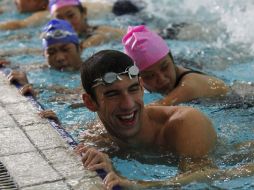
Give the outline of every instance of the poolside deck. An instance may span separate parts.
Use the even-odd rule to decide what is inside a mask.
[[[50,124],[48,120],[40,118],[38,115],[38,110],[27,98],[20,95],[16,87],[9,84],[4,74],[0,71],[0,162],[2,162],[9,172],[17,184],[19,189],[24,190],[53,190],[87,190],[91,189],[93,190],[102,189],[102,181],[95,172],[91,172],[84,169],[79,158],[70,147]]]

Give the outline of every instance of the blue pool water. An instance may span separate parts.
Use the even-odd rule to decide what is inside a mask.
[[[254,161],[253,150],[244,149],[238,150],[233,146],[238,143],[254,140],[254,124],[253,120],[254,110],[254,77],[253,73],[254,69],[254,19],[254,2],[250,0],[241,1],[235,0],[230,1],[226,0],[146,0],[146,8],[134,16],[127,15],[116,18],[112,15],[96,20],[90,20],[91,24],[105,23],[126,28],[128,24],[139,24],[143,22],[153,28],[164,28],[171,23],[189,23],[191,27],[182,34],[181,39],[175,40],[167,40],[175,57],[193,61],[188,66],[219,77],[238,92],[242,96],[238,97],[231,96],[223,100],[201,100],[185,104],[199,109],[210,117],[218,134],[219,140],[217,147],[213,155],[215,163],[221,168],[227,168],[234,167],[240,164]],[[96,115],[84,108],[72,109],[70,105],[81,102],[81,92],[63,94],[52,88],[56,86],[71,90],[80,87],[79,73],[65,73],[53,70],[33,67],[44,63],[44,59],[41,53],[26,54],[18,55],[11,53],[7,58],[12,62],[11,67],[27,70],[29,80],[39,92],[38,101],[47,109],[53,109],[60,118],[63,127],[72,135],[75,140],[80,140],[80,135],[87,130],[86,125],[96,119]],[[178,172],[177,166],[171,155],[146,153],[135,153],[126,151],[123,155],[117,155],[113,157],[114,164],[119,172],[131,179],[142,179],[149,180],[164,179],[175,176]],[[41,44],[39,39],[40,27],[35,27],[13,31],[0,31],[0,55],[10,52],[28,48],[35,49],[41,49]],[[254,176],[238,178],[231,180],[219,180],[209,183],[192,183],[182,188],[185,189],[254,189]],[[123,50],[119,40],[118,41],[95,47],[86,49],[81,56],[85,59],[95,52],[104,49],[112,49]],[[0,14],[0,22],[12,19],[19,19],[26,18],[26,14],[20,15],[13,10]],[[160,97],[156,94],[145,93],[145,102],[148,103]],[[234,161],[228,162],[231,156],[238,158],[245,154],[245,158]],[[3,0],[0,3],[8,2]]]

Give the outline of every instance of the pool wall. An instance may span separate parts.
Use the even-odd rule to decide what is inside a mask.
[[[5,75],[0,70],[0,160],[7,169],[20,189],[25,190],[53,190],[65,190],[102,189],[102,180],[96,173],[85,170],[80,160],[79,156],[75,154],[69,145],[57,132],[50,124],[47,119],[43,119],[38,116],[39,110],[25,97],[19,94],[18,90],[14,85],[10,85]]]

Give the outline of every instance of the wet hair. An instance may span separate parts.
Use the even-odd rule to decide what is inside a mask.
[[[77,7],[81,13],[85,13],[84,12],[86,13],[86,7],[83,7],[82,4],[78,4],[80,5],[77,5]]]
[[[139,8],[135,5],[129,0],[118,0],[118,1],[114,3],[112,10],[113,13],[118,16],[126,14],[135,13],[139,12]]]
[[[173,63],[174,65],[175,63],[174,58],[171,52],[168,53],[168,54],[171,59]]]
[[[188,24],[183,22],[181,23],[174,23],[169,26],[166,28],[162,29],[159,33],[160,36],[165,39],[178,39],[178,36],[181,31],[181,30],[185,29],[183,28],[188,26]]]
[[[87,14],[87,8],[82,6],[82,4],[80,4],[76,6],[80,12],[82,14],[88,15]],[[87,23],[87,17],[85,17],[84,22]]]
[[[96,101],[96,98],[94,90],[92,87],[94,84],[94,80],[101,77],[105,75],[105,73],[112,72],[119,73],[125,71],[127,67],[134,65],[133,61],[132,60],[129,56],[122,52],[115,50],[103,50],[93,55],[84,62],[81,67],[81,79],[84,90],[92,97],[92,99]]]

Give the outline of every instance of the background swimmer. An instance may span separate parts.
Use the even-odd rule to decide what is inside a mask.
[[[88,47],[98,45],[114,39],[120,39],[124,33],[124,30],[123,30],[119,28],[114,28],[110,26],[90,26],[87,21],[87,15],[86,8],[82,6],[79,0],[71,0],[67,1],[55,0],[50,0],[49,6],[51,15],[56,18],[62,19],[66,20],[71,23],[76,32],[82,37],[85,39],[81,43],[81,47],[84,49]]]
[[[47,62],[47,66],[54,69],[62,71],[78,71],[80,68],[82,63],[81,54],[81,50],[79,44],[79,40],[77,35],[70,24],[70,23],[64,20],[57,19],[53,19],[44,26],[43,31],[41,36],[42,40],[43,52]],[[24,94],[30,93],[35,96],[37,94],[32,87],[28,80],[25,72],[21,71],[17,71],[13,70],[8,76],[8,80],[11,82],[17,81],[23,86],[20,90],[21,94],[26,95]],[[47,117],[53,118],[57,118],[54,113],[50,112],[46,112]],[[76,90],[72,90],[74,94]]]
[[[49,0],[15,0],[15,5],[17,9],[20,13],[28,12],[33,14],[22,20],[16,20],[0,23],[0,30],[11,30],[32,26],[37,25],[42,23],[50,19],[50,15],[48,9]],[[119,0],[114,3],[102,2],[86,1],[82,2],[82,6],[87,8],[88,19],[89,18],[95,18],[102,17],[112,12],[116,15],[129,14],[135,13],[139,11],[140,9],[138,6],[127,0]],[[4,8],[0,10],[3,12],[7,8]],[[66,0],[61,0],[64,1]]]
[[[157,104],[162,105],[173,105],[184,102],[203,97],[210,97],[226,95],[228,88],[224,82],[214,77],[205,74],[201,72],[182,67],[174,64],[173,56],[166,42],[157,34],[151,31],[146,26],[142,25],[141,26],[129,27],[127,33],[123,38],[122,42],[123,42],[125,52],[132,58],[139,69],[142,80],[146,89],[152,92],[156,92],[165,95],[165,98],[155,103]]]

